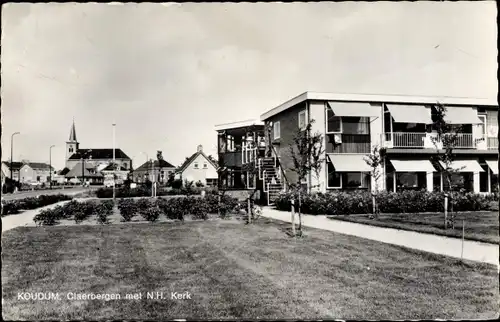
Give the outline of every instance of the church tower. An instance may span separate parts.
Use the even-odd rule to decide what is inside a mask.
[[[76,137],[76,134],[75,123],[73,119],[73,123],[70,132],[69,141],[66,142],[66,167],[68,167],[68,159],[75,153],[76,153],[79,148],[79,144]]]

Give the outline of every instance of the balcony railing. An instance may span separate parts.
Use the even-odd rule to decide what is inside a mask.
[[[492,150],[494,149],[498,149],[498,144],[499,142],[498,137],[488,137],[487,140],[487,148]]]
[[[433,140],[432,137],[436,137],[436,134],[430,133],[399,132],[385,133],[385,146],[391,148],[442,148],[442,142]],[[461,148],[468,149],[481,148],[480,140],[474,140],[473,134],[469,133],[461,133],[457,135],[457,141],[454,148]]]

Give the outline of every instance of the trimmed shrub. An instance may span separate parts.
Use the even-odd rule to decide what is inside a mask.
[[[301,200],[301,205],[300,209],[302,213],[317,215],[319,214],[334,215],[365,214],[372,213],[372,206],[371,193],[364,191],[354,191],[352,192],[338,192],[325,194],[321,193],[303,194]],[[376,197],[377,203],[380,211],[384,213],[407,213],[440,212],[444,211],[444,192],[410,191],[395,192],[379,192]],[[453,204],[453,211],[466,211],[491,210],[491,201],[494,196],[486,196],[470,193],[453,192],[449,194],[450,205]],[[276,200],[276,206],[278,210],[291,211],[291,199],[295,200],[296,208],[299,205],[297,193],[281,193]]]
[[[124,219],[122,220],[127,222],[131,220],[138,211],[136,204],[136,202],[132,199],[120,199],[118,202],[118,206],[121,216]]]
[[[48,209],[40,211],[33,219],[37,226],[42,226],[42,225],[46,226],[50,226],[54,225],[58,223],[58,219],[55,211]]]
[[[148,221],[153,222],[157,221],[160,216],[162,212],[159,208],[155,207],[151,207],[144,209],[141,211],[141,215],[144,219]]]
[[[113,205],[111,201],[111,205],[108,203],[103,202],[97,205],[96,205],[94,209],[97,221],[100,224],[108,224],[109,222],[108,216],[111,215],[113,210]]]
[[[207,220],[208,218],[208,212],[209,208],[207,202],[202,198],[185,198],[188,199],[192,199],[188,202],[190,202],[190,212],[193,217],[193,218]]]

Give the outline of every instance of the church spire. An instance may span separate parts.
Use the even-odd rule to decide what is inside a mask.
[[[77,142],[76,134],[75,123],[73,118],[73,121],[70,133],[69,141],[72,142]]]

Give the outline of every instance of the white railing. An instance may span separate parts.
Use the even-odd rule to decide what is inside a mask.
[[[425,133],[403,132],[389,132],[385,134],[385,138],[384,142],[386,147],[395,148],[442,148],[442,142],[433,140],[432,137],[437,137],[435,133]],[[461,133],[457,135],[457,141],[454,148],[476,148],[478,147],[474,139],[473,134],[469,133]]]
[[[257,158],[257,148],[249,148],[245,146],[243,146],[242,149],[242,164],[244,164],[252,162],[256,160]]]
[[[498,138],[492,137],[488,137],[487,140],[487,148],[490,149],[496,149],[500,148],[498,146],[499,141]]]

